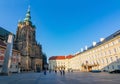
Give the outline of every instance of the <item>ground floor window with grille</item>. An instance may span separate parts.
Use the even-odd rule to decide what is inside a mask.
[[[117,65],[117,66],[120,71],[120,65]]]

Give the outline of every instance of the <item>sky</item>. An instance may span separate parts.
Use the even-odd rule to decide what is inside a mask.
[[[119,30],[120,26],[120,0],[0,0],[0,26],[9,31],[14,33],[15,34],[17,29],[17,25],[19,20],[23,20],[27,11],[29,4],[30,6],[32,23],[36,25],[36,36],[37,42],[41,44],[42,46],[43,52],[46,53],[47,57],[63,55],[76,54],[74,53],[80,52],[81,48],[85,49],[85,46],[91,47],[93,41],[98,42],[100,38],[105,38],[115,32]]]

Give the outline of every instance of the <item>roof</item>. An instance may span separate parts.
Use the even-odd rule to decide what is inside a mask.
[[[120,35],[120,30],[117,31],[104,39],[101,43],[101,41],[96,43],[96,45],[94,46],[87,47],[89,48],[87,50],[83,50],[83,52],[80,52],[75,55],[77,55],[81,53],[83,53],[98,46],[103,44],[103,43],[107,42],[112,39],[115,38],[115,37]]]
[[[61,60],[65,59],[65,56],[53,56],[48,59],[50,60]]]
[[[120,30],[117,31],[104,39],[102,42],[99,42],[95,45],[97,46],[92,46],[87,49],[89,49],[93,48],[102,44],[110,40],[119,35],[120,35]]]
[[[76,56],[77,55],[81,53],[83,53],[98,46],[106,42],[107,42],[112,39],[116,37],[116,36],[120,36],[120,30],[117,31],[104,39],[104,40],[97,43],[95,44],[97,45],[88,47],[88,49],[87,50],[83,50],[83,52],[80,52],[74,55],[75,56],[70,55],[66,56],[67,57],[65,58],[66,57],[65,56],[61,57],[63,56],[53,56],[48,59],[51,60],[56,60],[61,59],[69,59]]]
[[[0,39],[2,40],[6,40],[7,41],[8,36],[10,33],[10,32],[1,27],[0,28]]]
[[[7,42],[8,36],[9,34],[13,34],[12,33],[5,29],[1,27],[0,28],[0,39]],[[15,37],[14,33],[13,36]]]
[[[70,55],[66,56],[66,59],[69,59],[73,57],[73,55]]]
[[[73,55],[70,55],[66,56],[53,56],[48,59],[50,60],[58,60],[69,59],[73,57]]]

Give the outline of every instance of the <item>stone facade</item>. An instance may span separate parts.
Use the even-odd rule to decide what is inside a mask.
[[[19,21],[18,23],[16,35],[15,40],[15,45],[16,49],[18,49],[21,53],[21,57],[22,55],[21,60],[21,69],[24,70],[29,70],[33,69],[31,70],[36,70],[36,65],[38,68],[39,66],[41,70],[42,68],[41,69],[42,65],[42,49],[41,45],[37,43],[36,38],[36,34],[35,36],[36,32],[36,29],[34,25],[32,24],[31,19],[30,13],[30,9],[28,9],[26,16],[24,20],[25,21]]]

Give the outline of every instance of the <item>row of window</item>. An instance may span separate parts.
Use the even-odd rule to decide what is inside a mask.
[[[63,65],[64,64],[65,66],[65,63],[59,62],[57,62],[57,65]]]
[[[119,43],[120,43],[120,39],[118,39],[114,41],[102,46],[101,47],[94,50],[92,50],[85,54],[83,55],[87,55],[98,52],[110,47]]]
[[[107,69],[112,69],[110,68],[115,69],[115,66],[113,65],[109,66],[107,66]],[[117,65],[117,69],[120,69],[120,65]]]
[[[12,58],[11,57],[11,61],[14,63],[18,62],[19,60],[20,59]],[[4,60],[4,56],[0,56],[0,61],[3,61]]]
[[[117,53],[117,49],[115,47],[114,49],[101,52],[96,53],[93,55],[88,55],[87,54],[86,59],[93,59],[94,58],[95,59],[100,57],[103,56],[113,55],[113,54]],[[90,57],[87,57],[88,56]]]
[[[120,47],[119,46],[119,50],[117,48],[106,50],[108,51],[104,51],[96,52],[97,53],[96,56],[104,56],[114,54],[118,51],[119,51],[120,51]],[[91,54],[87,54],[86,56],[87,56]],[[94,52],[93,54],[95,54]]]
[[[113,57],[101,59],[96,60],[89,62],[91,61],[87,61],[91,64],[98,64],[96,63],[100,64],[104,63],[102,64],[107,63],[108,64],[113,62],[118,63],[120,62],[119,58],[117,57],[119,56],[115,56],[113,59]]]

